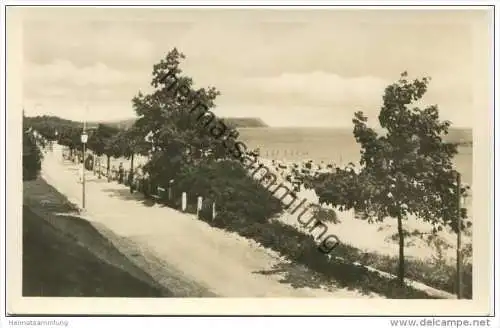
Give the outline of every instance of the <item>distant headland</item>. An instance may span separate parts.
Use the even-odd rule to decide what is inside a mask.
[[[257,117],[227,117],[222,118],[227,126],[234,128],[274,128],[267,124],[261,119]],[[472,128],[455,127],[451,127],[448,134],[445,139],[452,142],[456,142],[463,146],[472,146],[473,137]],[[87,122],[87,128],[91,129],[96,128],[99,124],[103,124],[116,127],[120,129],[126,129],[132,126],[136,119],[137,118],[130,118],[130,119],[103,121],[93,121]],[[59,126],[71,126],[80,125],[83,123],[62,118],[56,116],[52,116],[42,115],[44,116],[31,117],[27,117],[28,120],[39,119],[50,121]],[[351,128],[346,127],[344,128],[332,128],[336,130],[343,130],[351,132]]]
[[[228,117],[224,118],[223,116],[222,120],[229,126],[235,128],[250,128],[265,127],[269,127],[262,119],[255,117]],[[133,125],[136,119],[137,118],[128,119],[115,121],[91,122],[88,123],[89,128],[100,123],[107,124],[105,125],[115,126],[121,129],[125,129]]]
[[[226,123],[226,124],[235,128],[260,127],[269,127],[262,119],[254,117],[240,117],[238,118],[222,118]]]

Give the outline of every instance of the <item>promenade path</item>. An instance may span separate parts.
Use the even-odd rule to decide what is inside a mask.
[[[162,285],[170,289],[178,296],[269,297],[312,297],[357,298],[382,297],[376,294],[364,295],[358,292],[336,287],[333,281],[327,285],[320,283],[315,274],[304,267],[290,263],[280,258],[277,254],[233,233],[214,228],[190,215],[170,208],[150,203],[137,193],[131,194],[126,186],[96,178],[92,173],[87,171],[86,198],[86,208],[81,217],[87,220],[123,254]],[[42,177],[75,204],[81,205],[82,187],[78,180],[79,166],[62,160],[62,146],[54,145],[54,151],[46,154],[42,169]]]

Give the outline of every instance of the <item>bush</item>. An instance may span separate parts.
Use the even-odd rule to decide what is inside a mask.
[[[180,198],[183,191],[188,193],[188,203],[196,204],[196,198],[202,195],[205,204],[211,205],[214,200],[216,204],[217,219],[226,223],[239,225],[237,221],[266,222],[272,217],[281,212],[283,208],[281,202],[269,191],[249,176],[239,162],[233,161],[220,161],[216,162],[202,162],[196,167],[187,167],[182,169],[180,174],[176,177],[173,186],[173,195],[176,204],[180,204]],[[211,208],[205,211],[207,216],[211,218]]]
[[[36,143],[34,135],[26,131],[23,135],[23,160],[22,164],[23,168],[23,181],[32,180],[36,179],[41,169],[41,164],[43,156],[39,148]]]
[[[405,259],[406,278],[421,282],[429,286],[455,294],[456,292],[456,267],[448,265],[438,266],[428,261]],[[388,273],[397,274],[397,269],[398,259],[390,256],[363,252],[356,248],[346,244],[339,244],[335,249],[335,255],[343,258],[347,261],[355,262],[356,261],[362,264]],[[472,265],[469,263],[463,266],[463,296],[468,299],[472,299]]]
[[[314,217],[317,221],[324,222],[331,222],[335,224],[341,223],[340,222],[340,221],[337,214],[335,210],[329,208],[317,207],[313,207],[312,210]]]
[[[93,164],[94,166],[93,160],[93,156],[91,155],[87,155],[87,157],[86,157],[84,165],[86,170],[93,170]]]

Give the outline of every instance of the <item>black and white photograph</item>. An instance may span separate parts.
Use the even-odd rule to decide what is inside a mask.
[[[158,315],[193,314],[271,314],[302,314],[301,301],[324,315],[427,314],[491,314],[493,281],[493,15],[492,7],[458,9],[249,7],[12,7],[7,7],[6,204],[7,308],[26,314],[79,314],[88,309],[101,314],[148,314],[130,305],[117,312],[118,304],[157,304],[148,309]],[[249,299],[258,304],[251,311],[242,304]],[[186,310],[188,300],[204,303]],[[173,303],[178,301],[185,305],[178,313]]]

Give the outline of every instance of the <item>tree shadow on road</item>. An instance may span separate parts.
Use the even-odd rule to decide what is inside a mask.
[[[271,269],[255,271],[253,273],[271,276],[279,276],[280,278],[279,282],[290,286],[296,289],[304,288],[321,289],[331,292],[336,292],[340,287],[331,281],[333,280],[320,273],[308,269],[300,265],[292,263],[286,263],[282,262],[274,265]],[[379,295],[373,294],[366,290],[360,292],[365,295],[372,295],[375,297],[380,297]],[[349,290],[356,290],[353,288],[346,288]]]
[[[329,262],[328,270],[321,269],[321,271],[330,273],[327,275],[315,270],[310,270],[300,265],[289,263],[281,263],[268,270],[262,270],[253,273],[268,275],[277,275],[281,276],[280,282],[286,284],[290,285],[295,288],[302,288],[306,287],[334,291],[340,288],[358,292],[364,295],[379,297],[411,299],[433,299],[439,297],[431,296],[422,291],[412,289],[407,286],[401,287],[395,279],[389,279],[381,277],[378,273],[373,272],[362,266],[357,265],[338,260]]]
[[[136,191],[132,194],[129,189],[124,189],[123,186],[118,186],[114,187],[108,188],[101,190],[112,197],[117,198],[128,201],[132,201],[141,202],[144,206],[151,207],[155,205],[156,203],[154,200],[147,198],[141,193]]]
[[[334,286],[327,286],[332,284],[319,274],[308,270],[295,264],[289,263],[279,263],[274,265],[271,269],[255,271],[253,273],[271,276],[279,276],[280,278],[279,282],[285,284],[289,285],[296,289],[303,288],[322,289],[326,289],[331,292],[335,290]]]

